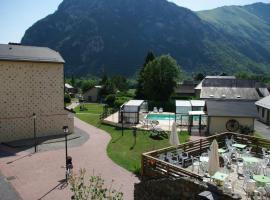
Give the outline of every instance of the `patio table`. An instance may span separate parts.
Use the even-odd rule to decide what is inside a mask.
[[[231,146],[241,149],[247,148],[245,147],[248,145],[243,144],[236,143]]]
[[[267,183],[270,183],[270,177],[262,175],[253,175],[253,179],[257,182],[259,186],[263,186]]]
[[[258,163],[259,161],[259,159],[255,157],[242,157],[242,158],[244,162],[253,163]]]
[[[219,150],[218,148],[218,153],[221,153],[222,154],[226,152],[228,150],[221,148]]]
[[[216,172],[211,178],[215,180],[217,184],[218,185],[222,185],[225,180],[228,176],[227,174],[220,172]]]
[[[209,162],[209,157],[203,156],[200,157],[200,162]]]

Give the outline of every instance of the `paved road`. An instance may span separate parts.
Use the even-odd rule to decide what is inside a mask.
[[[10,181],[12,185],[23,199],[28,200],[46,199],[51,200],[65,200],[70,199],[71,193],[68,187],[62,184],[65,173],[64,169],[65,157],[65,153],[64,149],[57,149],[59,150],[41,152],[34,154],[25,151],[18,153],[14,156],[4,157],[0,158],[0,171],[7,177],[13,176],[16,178]],[[106,184],[110,185],[112,180],[114,180],[113,187],[121,190],[124,194],[124,200],[133,200],[134,184],[135,183],[140,181],[131,173],[114,163],[107,157],[106,148],[111,138],[109,134],[86,123],[76,118],[75,119],[75,126],[89,135],[89,139],[82,145],[78,147],[69,148],[69,155],[73,156],[74,171],[77,171],[81,168],[86,168],[88,175],[92,175],[94,170],[94,174],[99,174],[106,180]]]
[[[259,121],[255,120],[255,131],[259,132],[264,138],[269,139],[270,139],[270,130],[269,126],[266,125]]]

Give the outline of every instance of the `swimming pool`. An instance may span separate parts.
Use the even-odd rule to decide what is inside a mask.
[[[175,115],[173,114],[147,114],[146,119],[153,120],[158,120],[156,121],[163,120],[175,120]],[[188,116],[184,115],[186,116],[182,116],[182,121],[188,121]],[[193,116],[193,121],[199,121],[199,117],[197,116]],[[181,120],[181,116],[179,115],[177,115],[177,120]],[[204,119],[204,116],[201,118]]]
[[[146,118],[152,120],[173,120],[175,119],[175,115],[173,114],[148,114]]]

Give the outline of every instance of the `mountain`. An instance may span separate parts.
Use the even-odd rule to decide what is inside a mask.
[[[257,73],[263,73],[270,69],[269,26],[270,9],[268,4],[256,4],[242,7],[232,6],[197,13],[164,0],[63,0],[56,12],[37,22],[24,33],[21,43],[27,45],[47,46],[60,52],[66,61],[65,69],[67,74],[74,74],[80,76],[88,74],[98,75],[104,71],[109,74],[120,74],[130,76],[134,74],[142,64],[147,53],[150,49],[156,54],[169,54],[175,58],[184,70],[188,72],[206,70],[213,72],[234,72],[242,70],[251,71]]]

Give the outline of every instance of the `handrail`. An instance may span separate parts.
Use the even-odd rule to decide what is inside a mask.
[[[210,147],[212,140],[216,139],[220,145],[225,146],[225,138],[228,137],[234,136],[234,140],[244,143],[248,144],[254,147],[253,151],[259,155],[260,155],[261,147],[270,147],[270,140],[262,138],[251,136],[230,132],[222,133],[207,137],[181,144],[176,147],[172,146],[152,151],[148,152],[142,154],[142,175],[148,175],[144,173],[152,167],[148,163],[152,163],[158,164],[158,168],[152,170],[153,173],[157,173],[155,175],[167,173],[167,177],[173,175],[169,173],[170,170],[173,171],[173,174],[178,174],[178,173],[198,179],[202,179],[203,178],[199,175],[189,171],[183,168],[164,161],[157,158],[156,155],[168,152],[173,152],[179,150],[177,149],[182,149],[190,154],[196,155],[200,155],[206,149]]]

